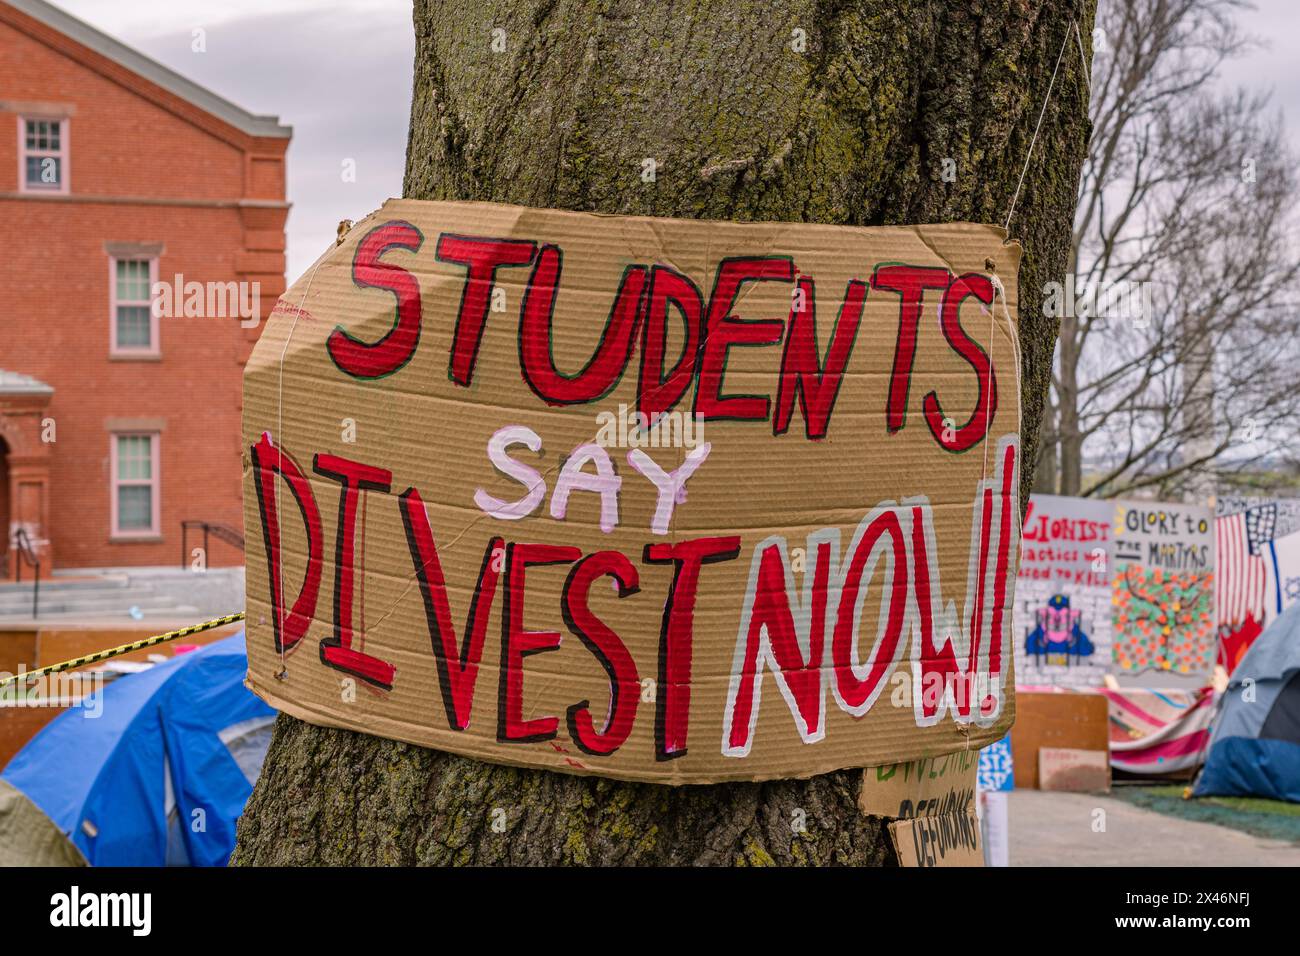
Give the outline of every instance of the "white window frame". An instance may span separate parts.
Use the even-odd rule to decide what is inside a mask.
[[[35,115],[27,114],[18,116],[18,188],[20,193],[31,196],[68,195],[70,191],[70,122],[66,116]],[[26,126],[28,122],[49,122],[58,124],[60,148],[57,152],[39,151],[33,154],[45,156],[57,156],[60,162],[60,182],[58,188],[52,188],[28,185],[26,170],[28,155],[33,155],[26,147]]]
[[[156,256],[119,257],[109,255],[109,311],[110,355],[119,358],[157,358],[161,355],[159,336],[160,324],[153,300],[153,290],[157,283],[159,263]],[[118,327],[118,305],[147,306],[150,322],[150,345],[146,347],[134,346],[120,346],[117,341]],[[117,266],[119,262],[143,262],[149,262],[149,276],[148,280],[150,293],[148,300],[138,300],[119,301],[117,289]]]
[[[158,538],[161,534],[160,508],[161,489],[159,452],[160,448],[160,433],[143,431],[122,431],[110,433],[110,480],[111,538],[115,540],[127,540],[145,538]],[[119,488],[125,486],[146,486],[151,487],[151,527],[147,529],[122,529],[119,525]],[[150,479],[146,481],[137,479],[123,481],[119,479],[118,458],[119,438],[146,437],[150,439]]]

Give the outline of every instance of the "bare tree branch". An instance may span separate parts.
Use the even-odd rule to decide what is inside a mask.
[[[1035,485],[1069,494],[1109,495],[1145,490],[1172,497],[1202,494],[1215,479],[1237,475],[1273,458],[1290,461],[1300,398],[1294,375],[1300,348],[1300,311],[1295,304],[1300,272],[1295,215],[1296,168],[1265,94],[1219,89],[1216,76],[1222,63],[1253,48],[1235,26],[1240,0],[1103,0],[1094,37],[1091,151],[1081,178],[1068,277],[1044,290],[1044,311],[1062,319]]]

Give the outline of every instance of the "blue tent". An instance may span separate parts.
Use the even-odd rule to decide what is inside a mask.
[[[1300,803],[1300,602],[1287,609],[1258,637],[1234,671],[1221,703],[1222,711],[1216,723],[1206,764],[1193,790],[1193,796],[1259,796]]]
[[[247,664],[243,632],[105,685],[98,719],[86,718],[92,711],[74,707],[53,720],[9,762],[1,777],[29,798],[72,840],[92,865],[225,865],[234,847],[235,823],[248,797],[266,752],[275,711],[242,686]]]

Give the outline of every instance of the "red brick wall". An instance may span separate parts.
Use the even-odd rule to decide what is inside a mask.
[[[180,561],[180,520],[197,518],[242,527],[240,499],[240,403],[242,367],[257,331],[240,329],[238,318],[159,318],[160,360],[123,360],[110,358],[110,265],[105,243],[162,244],[157,277],[166,282],[180,272],[186,281],[260,281],[263,317],[284,289],[284,151],[289,140],[252,137],[141,80],[132,90],[117,81],[125,71],[0,4],[0,227],[7,231],[0,295],[0,367],[35,377],[55,388],[48,410],[58,429],[50,458],[50,529],[54,564],[61,567],[175,564]],[[110,419],[156,420],[160,425],[160,535],[150,540],[122,542],[110,538]],[[18,117],[31,103],[60,105],[69,111],[69,198],[19,195]],[[216,541],[208,558],[212,565],[243,563],[240,552]]]

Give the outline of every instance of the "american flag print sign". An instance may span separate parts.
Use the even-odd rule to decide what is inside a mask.
[[[1215,595],[1217,622],[1220,626],[1239,627],[1251,619],[1261,624],[1265,621],[1269,571],[1269,544],[1274,537],[1277,524],[1277,505],[1270,503],[1250,507],[1232,514],[1220,514],[1215,521],[1215,534],[1218,557],[1218,574]]]

